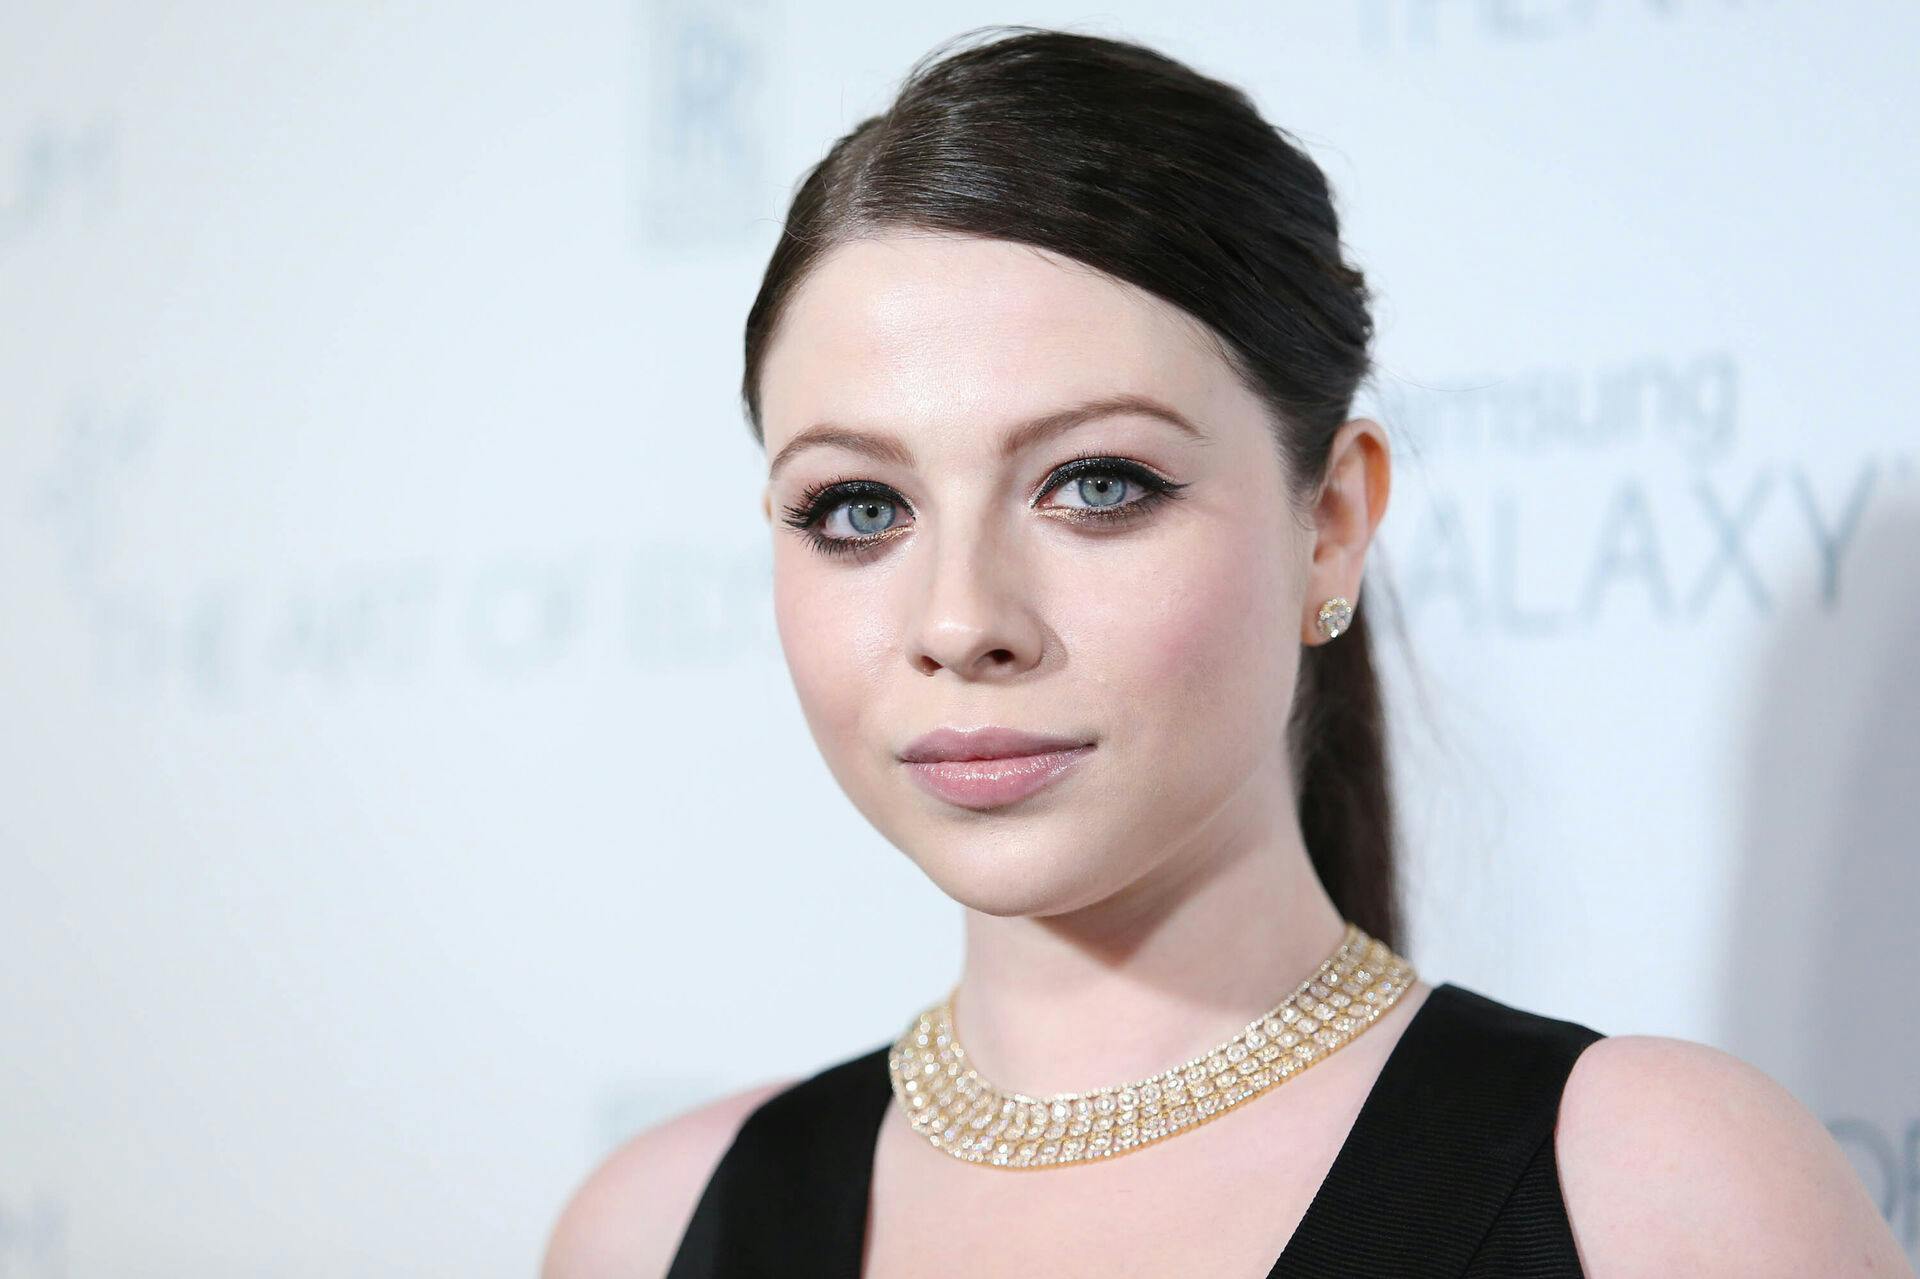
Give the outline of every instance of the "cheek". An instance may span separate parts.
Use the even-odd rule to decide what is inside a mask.
[[[804,550],[783,549],[776,552],[773,576],[773,601],[779,638],[800,705],[819,746],[829,759],[852,744],[860,728],[859,709],[871,700],[872,656],[880,639],[875,631],[881,616],[868,592],[858,589],[859,574],[834,573],[830,567],[810,562]]]
[[[1202,721],[1219,727],[1234,721],[1265,722],[1282,715],[1289,696],[1290,646],[1294,639],[1286,561],[1269,544],[1251,535],[1224,536],[1217,527],[1204,539],[1171,548],[1164,561],[1130,575],[1133,588],[1109,594],[1088,626],[1086,651],[1099,654],[1104,679],[1133,704],[1161,707],[1153,719],[1184,738]]]

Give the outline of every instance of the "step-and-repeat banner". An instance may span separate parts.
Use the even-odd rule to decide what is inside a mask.
[[[795,179],[939,40],[1004,15],[966,6],[746,3],[137,5],[41,0],[0,12],[0,1112],[0,1276],[528,1275],[570,1189],[624,1134],[727,1089],[820,1067],[878,1044],[958,971],[958,911],[850,807],[807,736],[772,628],[763,465],[736,403],[741,327]],[[1915,430],[1920,9],[1892,0],[1361,0],[1253,5],[1039,7],[1018,20],[1142,40],[1245,88],[1327,168],[1355,257],[1378,290],[1381,373],[1366,402],[1396,440],[1396,484],[1361,606],[1402,616],[1409,644],[1389,643],[1415,957],[1425,973],[1610,1031],[1686,1035],[1735,1051],[1781,1079],[1832,1128],[1905,1245],[1920,1254],[1920,1081],[1913,928],[1920,887],[1920,431]]]

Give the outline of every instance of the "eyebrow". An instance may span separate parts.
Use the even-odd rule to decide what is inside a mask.
[[[1205,442],[1206,434],[1176,410],[1152,397],[1136,393],[1116,393],[1048,412],[1015,425],[1001,440],[999,455],[1003,461],[1039,442],[1096,419],[1125,414],[1159,418],[1193,438]],[[797,454],[809,448],[835,446],[879,461],[911,468],[915,461],[909,449],[895,437],[823,422],[802,430],[779,451],[770,464],[768,474],[770,480]]]

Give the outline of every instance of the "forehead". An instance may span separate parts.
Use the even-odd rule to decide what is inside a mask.
[[[824,420],[867,424],[901,432],[970,430],[995,421],[1018,419],[1083,399],[1125,391],[1147,393],[1198,410],[1228,373],[1199,321],[1142,289],[1044,249],[1006,241],[902,231],[838,246],[824,258],[791,301],[761,372],[762,417],[769,454],[809,423]]]

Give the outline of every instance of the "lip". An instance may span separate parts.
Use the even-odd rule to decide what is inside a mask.
[[[899,758],[907,762],[974,761],[1037,755],[1089,745],[1091,739],[1081,736],[1034,733],[996,725],[988,725],[968,730],[940,727],[915,739],[899,751]]]
[[[899,758],[917,783],[934,795],[956,805],[977,810],[1002,807],[1037,793],[1069,772],[1096,748],[1089,740],[1068,736],[1029,733],[997,725],[970,730],[938,729],[917,739],[899,752]]]

